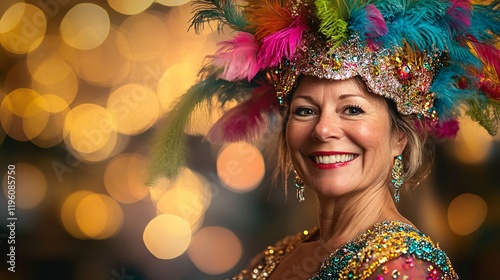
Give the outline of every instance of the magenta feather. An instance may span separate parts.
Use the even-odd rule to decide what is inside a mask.
[[[213,64],[217,67],[223,68],[223,71],[219,77],[228,81],[237,81],[246,79],[250,81],[254,78],[261,68],[257,60],[257,55],[259,52],[260,46],[251,33],[241,32],[231,40],[218,43],[221,47],[216,53],[213,59]]]
[[[382,36],[387,34],[388,30],[386,23],[381,13],[375,5],[371,4],[369,4],[364,8],[366,11],[366,17],[369,23],[372,23],[367,26],[366,35],[369,37],[373,37]]]
[[[452,4],[448,10],[447,10],[446,14],[448,18],[448,26],[454,30],[456,34],[470,27],[471,24],[472,10],[471,0],[452,0]]]
[[[453,119],[451,120],[445,121],[441,123],[436,124],[434,128],[434,136],[438,138],[439,139],[449,138],[453,138],[457,135],[459,128],[459,124],[457,120]]]
[[[278,107],[275,89],[269,85],[262,85],[254,90],[249,99],[245,100],[229,110],[214,124],[207,135],[208,140],[215,143],[245,141],[249,141],[258,137],[261,133],[267,129],[267,124],[265,116],[278,109]]]
[[[303,32],[309,29],[299,15],[290,26],[274,33],[268,36],[264,37],[262,46],[258,56],[259,65],[264,68],[277,66],[281,62],[283,58],[289,59],[293,58],[297,49],[301,44]]]
[[[500,78],[500,50],[496,49],[493,45],[490,45],[480,42],[474,38],[470,36],[469,35],[468,39],[471,43],[479,58],[485,63],[491,66],[495,69],[498,78],[499,76]]]
[[[480,80],[480,88],[483,93],[485,93],[488,98],[500,101],[500,83],[493,80],[482,77],[484,75],[480,75],[481,79]]]

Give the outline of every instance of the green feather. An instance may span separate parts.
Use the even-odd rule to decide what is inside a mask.
[[[186,164],[186,137],[184,130],[189,121],[192,112],[204,99],[204,95],[199,93],[205,87],[202,81],[189,89],[178,101],[167,115],[164,124],[159,132],[153,140],[151,154],[151,161],[149,162],[148,173],[146,184],[152,186],[158,178],[165,177],[172,179],[177,176],[180,168]]]
[[[239,5],[236,5],[233,0],[199,0],[193,2],[193,11],[194,15],[191,19],[191,24],[189,28],[193,27],[196,33],[200,34],[204,27],[204,24],[213,21],[217,21],[217,29],[220,34],[226,24],[234,30],[241,31],[246,30],[248,24],[242,14],[242,10]]]
[[[465,113],[470,116],[472,120],[477,122],[486,129],[489,134],[493,136],[497,134],[500,117],[500,102],[492,100],[487,100],[485,97],[480,100],[470,100],[467,105],[468,105],[468,109]]]
[[[349,17],[349,11],[348,6],[344,0],[316,0],[315,2],[317,10],[317,15],[321,22],[320,24],[319,31],[337,45],[343,41],[348,38],[348,25],[347,20]]]
[[[190,124],[192,112],[204,103],[203,101],[210,100],[213,96],[217,96],[218,100],[223,104],[228,101],[244,99],[246,95],[251,93],[252,89],[258,86],[258,83],[241,82],[235,83],[217,78],[217,73],[211,71],[210,67],[205,67],[200,72],[200,76],[202,80],[190,88],[176,103],[167,114],[164,122],[160,125],[158,133],[154,138],[152,144],[151,153],[146,184],[150,186],[154,185],[157,179],[163,177],[174,179],[178,174],[181,167],[186,165],[187,151],[187,137],[184,132],[186,127]]]

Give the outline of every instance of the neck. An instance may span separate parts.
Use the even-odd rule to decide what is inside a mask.
[[[371,191],[347,196],[332,198],[326,198],[318,196],[318,204],[320,231],[320,241],[326,243],[333,248],[337,248],[343,245],[376,223],[386,220],[398,220],[410,223],[397,211],[390,192],[388,188],[378,188]]]

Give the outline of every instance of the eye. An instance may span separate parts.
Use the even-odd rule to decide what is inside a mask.
[[[356,105],[350,105],[345,108],[345,113],[349,115],[353,115],[354,116],[359,115],[364,113],[364,111],[360,106]]]
[[[297,107],[297,108],[293,110],[293,114],[299,116],[307,116],[314,115],[315,113],[315,112],[312,108],[306,107]]]

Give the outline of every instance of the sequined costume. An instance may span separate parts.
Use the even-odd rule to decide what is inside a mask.
[[[446,280],[459,279],[444,251],[440,249],[438,244],[434,244],[429,237],[407,224],[397,221],[386,221],[375,225],[361,233],[355,238],[331,253],[322,262],[320,268],[309,280],[344,279],[368,279],[372,280],[391,279],[417,279],[434,280],[439,279]],[[251,268],[244,270],[231,280],[258,279],[267,279],[283,259],[301,243],[310,239],[319,229],[308,230],[291,237],[287,237],[274,245],[269,247],[263,252],[262,256]]]

